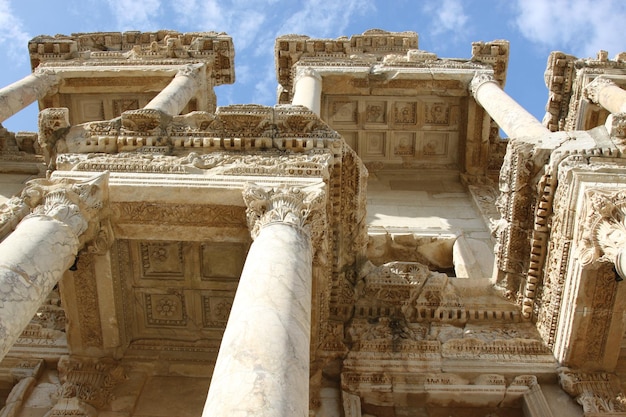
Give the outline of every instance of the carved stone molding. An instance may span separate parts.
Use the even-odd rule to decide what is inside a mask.
[[[285,185],[274,187],[262,187],[255,184],[248,184],[244,190],[243,195],[247,208],[246,212],[248,223],[253,239],[260,233],[261,228],[271,224],[278,223],[287,224],[302,230],[309,235],[322,219],[320,215],[315,215],[316,211],[323,210],[325,199],[324,183],[319,183],[310,186],[298,187]]]
[[[564,391],[574,398],[583,408],[585,415],[597,415],[601,414],[626,416],[626,397],[619,387],[619,379],[615,375],[604,373],[591,373],[572,370],[568,368],[559,368],[559,382]]]
[[[595,104],[599,104],[599,97],[600,91],[606,87],[611,86],[617,86],[612,80],[604,77],[596,77],[592,82],[586,85],[583,91],[583,97]]]

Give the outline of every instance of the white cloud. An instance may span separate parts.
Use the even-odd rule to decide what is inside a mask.
[[[21,19],[14,15],[8,0],[0,0],[0,46],[5,49],[8,57],[12,60],[19,61],[23,60],[25,53],[25,46],[32,37],[23,28],[24,25]]]
[[[321,0],[308,0],[300,4],[297,11],[286,19],[277,34],[304,34],[314,37],[325,37],[346,35],[344,31],[354,18],[376,10],[374,2],[370,1],[354,0],[335,1]]]
[[[449,32],[455,34],[457,34],[465,31],[465,27],[468,21],[468,17],[464,10],[463,4],[461,0],[443,0],[442,2],[432,3],[427,3],[424,7],[425,13],[433,13],[435,17],[434,21],[432,23],[434,27],[432,32],[434,36]]]
[[[623,27],[626,21],[626,3],[622,0],[605,0],[601,1],[591,0],[517,0],[516,10],[518,14],[514,22],[522,35],[531,41],[549,50],[557,49],[582,57],[594,57],[600,49],[608,50],[610,58],[618,53],[626,50],[626,41],[623,35]]]
[[[161,29],[157,23],[156,19],[160,13],[161,5],[160,0],[144,0],[139,2],[135,0],[107,0],[107,3],[116,21],[117,28],[122,31],[129,30],[138,30],[145,31]]]

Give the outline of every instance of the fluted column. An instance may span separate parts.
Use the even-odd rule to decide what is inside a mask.
[[[176,116],[182,111],[189,101],[196,93],[200,85],[200,76],[205,73],[206,68],[205,64],[200,63],[188,65],[180,69],[169,85],[165,88],[144,107],[146,109],[158,110],[171,116]]]
[[[602,77],[597,77],[584,88],[584,96],[590,101],[601,106],[613,114],[622,113],[626,113],[626,91],[619,87],[610,79]]]
[[[320,117],[321,111],[321,103],[322,81],[320,74],[311,68],[306,67],[298,69],[294,81],[294,92],[292,102],[293,105],[302,105],[308,108]]]
[[[472,95],[475,99],[488,113],[503,131],[511,138],[529,136],[533,137],[549,135],[550,131],[545,127],[533,116],[507,94],[502,89],[495,79],[492,74],[477,73],[472,80],[470,84],[470,90]]]
[[[247,257],[222,341],[203,414],[204,417],[307,417],[309,413],[309,375],[312,277],[312,246],[309,231],[312,222],[320,217],[314,213],[322,207],[324,200],[323,182],[317,185],[301,188],[289,186],[266,188],[250,185],[244,191],[248,220],[254,240]]]
[[[106,185],[109,174],[102,174],[87,183],[56,183],[45,180],[34,180],[25,189],[21,196],[29,206],[34,207],[33,211],[21,221],[13,232],[0,245],[0,360],[4,357],[55,285],[74,262],[78,251],[85,242],[94,236],[97,230],[94,226],[106,195]]]
[[[34,73],[12,84],[0,89],[0,122],[2,122],[37,100],[43,98],[57,87],[60,81],[58,76],[51,69],[37,69]]]

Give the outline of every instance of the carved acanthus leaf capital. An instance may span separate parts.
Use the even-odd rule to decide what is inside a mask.
[[[623,394],[619,389],[619,383],[614,375],[599,372],[595,373],[577,371],[566,368],[559,368],[559,382],[564,391],[574,398],[582,406],[585,413],[613,413],[617,412],[621,413],[626,411],[626,399]]]
[[[21,198],[23,202],[33,210],[30,216],[45,216],[62,222],[69,226],[79,240],[81,246],[97,238],[101,232],[102,226],[101,222],[103,209],[108,199],[108,172],[104,172],[87,181],[79,182],[71,180],[62,180],[54,181],[42,179],[37,179],[28,183],[22,193]]]
[[[585,98],[595,104],[599,104],[599,97],[600,91],[606,87],[611,86],[617,86],[612,80],[604,77],[596,77],[593,81],[586,85],[583,91],[583,94]]]
[[[303,187],[288,185],[284,185],[273,187],[264,187],[251,183],[246,186],[243,192],[243,196],[247,207],[246,213],[248,223],[253,239],[259,234],[261,229],[269,224],[280,223],[287,224],[302,230],[309,234],[312,226],[319,219],[315,212],[322,210],[325,202],[325,196],[324,183],[320,183]]]
[[[485,83],[492,82],[499,86],[499,85],[493,74],[488,72],[477,72],[472,79],[469,86],[470,91],[473,97],[476,97],[477,92],[480,87]]]
[[[622,258],[621,254],[626,246],[626,190],[586,190],[585,205],[581,214],[583,220],[580,226],[581,236],[578,257],[583,266],[589,266],[597,261],[612,262],[619,270]]]

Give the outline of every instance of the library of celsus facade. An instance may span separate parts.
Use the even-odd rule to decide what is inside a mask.
[[[626,288],[626,124],[626,54],[581,59],[556,51],[549,56],[545,79],[549,92],[546,117],[540,122],[504,91],[510,45],[504,40],[468,44],[468,58],[444,58],[419,49],[417,33],[374,31],[330,40],[290,34],[275,40],[277,104],[272,107],[248,104],[217,107],[214,87],[235,82],[235,49],[229,35],[212,32],[91,33],[35,37],[28,45],[33,73],[0,91],[0,123],[35,101],[41,110],[31,132],[0,132],[0,417],[211,417],[441,417],[453,415],[475,417],[626,416]]]

